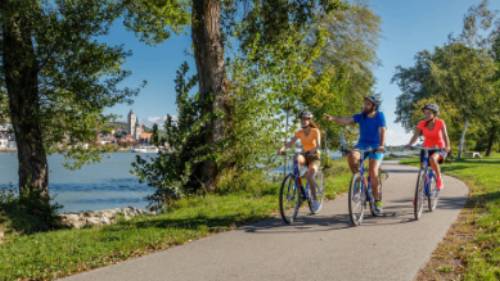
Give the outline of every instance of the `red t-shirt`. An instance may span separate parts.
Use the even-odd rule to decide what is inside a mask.
[[[417,126],[417,127],[422,133],[424,137],[424,141],[423,146],[429,148],[433,148],[435,147],[440,148],[444,148],[445,146],[445,142],[442,130],[445,125],[444,121],[441,119],[436,118],[434,126],[431,131],[430,129],[426,127],[426,121],[424,120],[420,121]]]

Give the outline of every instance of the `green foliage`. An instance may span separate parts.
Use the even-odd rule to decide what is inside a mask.
[[[16,196],[15,193],[9,190],[4,190],[0,192],[0,225],[2,225],[6,228],[7,232],[12,232],[20,234],[29,234],[42,231],[47,231],[61,228],[61,223],[59,218],[57,212],[62,206],[52,203],[48,204],[37,190],[33,190],[21,196]]]
[[[190,180],[192,175],[192,167],[202,160],[204,144],[198,141],[197,137],[203,121],[201,117],[201,109],[198,99],[198,95],[191,96],[190,91],[195,85],[197,81],[196,77],[187,78],[189,67],[185,61],[177,72],[176,82],[176,100],[178,108],[178,113],[176,121],[171,115],[168,115],[164,125],[165,135],[165,141],[168,145],[167,149],[159,152],[159,154],[151,158],[143,158],[138,155],[136,161],[133,165],[134,171],[141,181],[146,182],[151,186],[156,187],[156,192],[149,197],[155,207],[160,207],[164,204],[168,205],[186,193],[194,193],[198,191],[195,186],[190,184]]]

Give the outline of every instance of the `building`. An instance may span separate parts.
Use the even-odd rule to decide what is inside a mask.
[[[137,121],[138,119],[135,113],[131,110],[130,111],[128,115],[128,134],[135,138],[136,140],[137,132],[137,127],[138,123]]]
[[[149,132],[142,132],[139,136],[139,142],[145,144],[149,144],[151,143],[151,139],[153,134]]]

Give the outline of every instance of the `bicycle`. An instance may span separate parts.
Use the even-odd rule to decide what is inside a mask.
[[[307,201],[309,206],[310,214],[315,214],[319,212],[323,206],[324,196],[324,177],[320,168],[316,174],[316,198],[320,205],[320,206],[317,210],[313,210],[312,205],[312,196],[309,181],[304,188],[297,157],[300,154],[295,152],[293,160],[293,170],[285,176],[282,182],[279,195],[279,199],[280,213],[283,220],[286,224],[293,224],[295,221],[298,215],[303,202]]]
[[[364,175],[365,171],[364,162],[368,153],[372,153],[376,151],[376,149],[371,149],[367,150],[357,150],[360,152],[359,169],[357,173],[353,174],[349,188],[348,199],[349,216],[353,226],[358,226],[362,223],[367,202],[369,203],[370,209],[372,216],[376,216],[375,209],[375,201],[372,192],[370,177],[368,176],[366,182]],[[382,199],[382,172],[379,172],[379,198]]]
[[[424,200],[427,199],[428,204],[428,208],[430,212],[434,211],[436,209],[438,200],[438,195],[436,183],[436,178],[433,170],[429,166],[429,151],[436,150],[435,148],[415,147],[416,148],[420,148],[424,153],[423,159],[420,170],[418,175],[417,180],[415,191],[414,204],[414,216],[417,221],[422,216],[423,210]]]

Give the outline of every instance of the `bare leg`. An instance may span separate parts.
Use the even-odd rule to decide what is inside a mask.
[[[359,164],[360,156],[360,152],[356,150],[354,150],[350,152],[347,158],[349,166],[352,172],[353,173],[357,173],[359,170]]]
[[[439,158],[440,156],[436,153],[430,157],[430,163],[431,167],[435,173],[437,178],[441,178],[441,172],[439,162]]]
[[[375,160],[370,158],[369,163],[369,173],[372,189],[373,195],[376,201],[377,200],[381,200],[379,190],[379,175],[380,161]]]
[[[319,168],[315,165],[311,163],[308,168],[306,175],[307,180],[311,189],[312,198],[315,200],[317,200],[316,191],[316,186],[315,176],[318,169]]]

